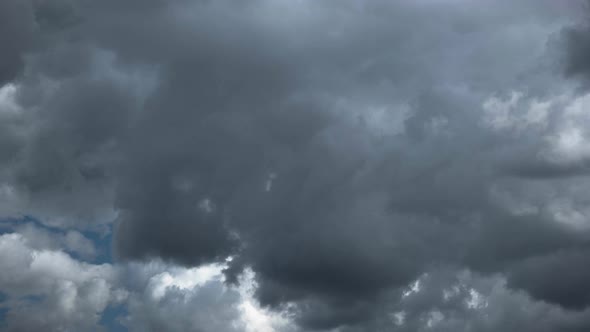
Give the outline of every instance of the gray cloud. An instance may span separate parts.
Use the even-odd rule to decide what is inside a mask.
[[[583,310],[588,304],[584,273],[575,273],[585,258],[589,241],[587,189],[588,98],[567,77],[584,77],[585,26],[575,25],[577,6],[549,1],[525,1],[514,3],[451,0],[424,2],[352,1],[296,2],[259,0],[246,4],[231,1],[106,1],[99,2],[37,1],[4,4],[11,19],[0,23],[0,43],[15,30],[23,34],[0,62],[0,82],[9,82],[0,97],[0,166],[0,197],[9,203],[0,205],[2,217],[30,215],[48,225],[65,229],[63,241],[49,243],[46,235],[28,231],[32,242],[56,250],[63,245],[92,257],[92,251],[73,228],[107,232],[114,221],[113,245],[117,262],[158,260],[190,267],[233,258],[225,274],[230,285],[251,268],[256,277],[256,299],[266,308],[291,314],[299,329],[382,330],[399,320],[398,328],[417,332],[431,325],[438,331],[535,330],[534,318],[549,310],[545,327],[583,329],[589,323]],[[197,290],[174,290],[159,302],[142,303],[140,294],[129,301],[128,325],[135,330],[186,330],[192,325],[212,326],[236,316],[237,294],[226,293],[220,280]],[[461,285],[456,302],[440,300],[441,290],[464,270],[477,274],[475,282],[491,303],[484,315],[464,306],[471,291]],[[408,302],[402,295],[407,286],[426,275],[429,287],[421,301]],[[194,306],[220,313],[209,322],[206,315],[192,322],[180,318]],[[559,76],[561,53],[566,52],[566,78]],[[532,306],[533,311],[504,311],[503,307]],[[554,285],[555,271],[563,271],[564,285]],[[29,20],[11,20],[18,13]],[[404,310],[408,318],[393,315]]]
[[[15,1],[4,1],[0,7],[0,21],[2,22],[0,26],[0,42],[3,46],[3,55],[0,61],[0,84],[4,84],[14,79],[20,72],[23,66],[24,54],[32,41],[35,24],[33,12],[29,2]]]
[[[568,28],[563,30],[565,50],[565,72],[567,76],[581,77],[583,78],[590,73],[590,69],[587,58],[590,53],[590,41],[588,38],[588,21],[582,21],[577,24]],[[580,7],[582,15],[587,15],[589,8],[586,2],[584,7]]]

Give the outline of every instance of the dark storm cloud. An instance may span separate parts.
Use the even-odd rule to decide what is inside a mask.
[[[2,47],[2,56],[0,60],[0,86],[10,82],[23,72],[26,56],[30,53],[45,47],[52,34],[73,24],[76,20],[73,4],[66,0],[49,1],[45,0],[27,0],[23,1],[13,0],[7,0],[0,3],[0,43]]]
[[[370,304],[362,310],[362,302],[376,298],[383,291],[408,284],[432,264],[440,262],[463,262],[477,269],[496,271],[515,261],[571,245],[573,236],[560,226],[536,216],[514,217],[492,204],[488,194],[497,157],[493,148],[512,144],[513,137],[504,138],[477,128],[479,116],[469,111],[481,105],[480,89],[494,92],[503,82],[502,76],[480,83],[477,66],[464,69],[459,77],[438,67],[405,69],[408,64],[388,46],[404,42],[406,35],[396,35],[396,23],[368,23],[379,16],[374,9],[394,15],[392,7],[379,3],[373,8],[345,8],[343,15],[356,15],[357,20],[349,25],[335,19],[334,35],[321,31],[307,37],[292,53],[302,53],[302,60],[279,52],[289,46],[288,41],[276,39],[247,17],[237,19],[240,33],[209,23],[205,13],[194,14],[201,21],[176,23],[175,30],[193,37],[195,48],[173,39],[163,41],[168,47],[148,53],[163,59],[162,79],[132,135],[148,150],[133,147],[129,174],[124,175],[124,190],[119,202],[122,212],[116,240],[121,257],[160,255],[191,264],[230,254],[236,238],[242,245],[237,262],[243,261],[258,273],[258,296],[263,304],[278,308],[282,303],[314,301],[324,310],[302,310],[301,323],[308,328],[326,328],[364,321],[372,312]],[[334,112],[351,112],[334,103],[344,90],[352,94],[349,99],[387,102],[411,97],[411,115],[405,123],[408,137],[394,134],[381,138],[357,123],[354,116]],[[474,85],[473,95],[442,88],[415,90],[414,84],[437,85],[444,81],[458,84],[464,80]],[[449,66],[460,65],[434,48],[413,49],[409,51],[448,61]],[[373,95],[372,87],[377,80],[386,80],[395,96]],[[476,43],[475,38],[444,30],[440,34],[452,43],[465,38]],[[447,122],[450,138],[432,131],[438,118]],[[295,124],[280,114],[298,112],[308,109]],[[395,8],[420,18],[420,10],[409,5]],[[203,12],[224,13],[229,9],[212,5],[200,8]],[[349,311],[341,309],[357,301],[361,307]],[[435,25],[416,33],[427,38]],[[131,50],[122,49],[128,56],[139,56]],[[137,47],[155,47],[159,41]],[[366,41],[360,37],[369,35],[374,39]],[[285,141],[284,132],[294,132]],[[369,54],[377,54],[376,59],[367,59]],[[417,82],[404,80],[412,75]],[[333,10],[319,5],[319,10]]]
[[[0,81],[13,81],[14,99],[20,110],[0,115],[9,119],[0,147],[6,196],[23,203],[22,213],[31,213],[53,226],[82,228],[108,223],[116,216],[114,242],[116,257],[122,260],[146,260],[157,258],[192,266],[234,257],[226,274],[234,282],[245,267],[256,272],[257,298],[265,307],[292,312],[301,329],[382,330],[391,326],[390,310],[409,311],[404,330],[421,330],[442,316],[456,318],[438,326],[439,331],[468,330],[469,321],[484,330],[532,330],[532,319],[520,311],[512,321],[500,318],[486,326],[460,302],[447,303],[436,294],[463,269],[505,277],[508,287],[528,292],[516,299],[503,292],[494,309],[500,311],[504,300],[541,306],[533,298],[576,310],[588,306],[588,295],[574,290],[587,287],[574,271],[587,256],[588,228],[579,224],[586,182],[568,175],[586,176],[585,130],[574,125],[588,120],[573,112],[560,112],[568,102],[554,102],[546,111],[534,102],[551,101],[569,93],[567,83],[548,76],[547,41],[573,17],[568,7],[549,1],[496,2],[438,1],[334,1],[315,2],[151,1],[9,2],[6,9],[30,19],[0,21],[0,43],[9,29],[25,33],[0,62]],[[569,74],[583,73],[584,32],[569,32]],[[431,276],[422,303],[407,303],[402,294],[409,284],[442,267],[453,271]],[[134,326],[167,326],[143,312],[156,309],[138,305],[133,310]],[[565,311],[546,326],[587,326],[587,321]],[[550,281],[556,269],[571,271],[566,286],[556,287]],[[186,296],[180,292],[169,297],[171,309]],[[459,290],[462,299],[471,294],[467,288]],[[31,21],[30,30],[18,26]]]
[[[567,53],[567,59],[566,74],[572,76],[584,76],[590,74],[590,65],[588,62],[588,58],[590,55],[590,37],[589,28],[585,26],[581,26],[573,28],[566,31],[567,44],[568,48]]]
[[[567,308],[579,309],[585,309],[590,301],[590,294],[587,290],[587,282],[589,273],[585,267],[584,261],[587,260],[588,254],[587,249],[578,249],[569,251],[559,251],[543,256],[532,258],[516,266],[510,275],[510,281],[509,286],[517,287],[526,290],[535,298],[554,303],[558,303]],[[560,281],[551,283],[550,280],[558,280]]]
[[[565,71],[566,75],[579,78],[584,78],[590,74],[590,63],[588,59],[590,55],[590,24],[587,19],[590,12],[590,3],[584,2],[585,6],[580,7],[583,19],[575,25],[564,29],[563,33],[565,50]]]
[[[111,182],[106,166],[114,160],[112,152],[126,125],[126,119],[133,106],[133,98],[123,93],[117,84],[107,80],[77,77],[73,77],[62,82],[47,96],[39,96],[36,90],[44,91],[47,85],[32,83],[19,91],[23,93],[17,96],[24,104],[30,103],[29,107],[15,115],[14,135],[16,142],[13,156],[8,162],[7,172],[11,177],[10,184],[14,191],[26,198],[21,214],[33,213],[45,222],[56,225],[63,224],[82,224],[86,222],[99,222],[98,218],[112,208]],[[27,135],[27,139],[22,139],[23,135]]]
[[[71,226],[79,228],[111,222],[113,218],[113,185],[107,168],[115,159],[114,151],[128,124],[127,120],[135,107],[138,99],[128,86],[125,70],[117,71],[111,63],[111,55],[96,48],[91,41],[75,37],[76,31],[81,25],[79,8],[69,1],[23,1],[20,5],[29,8],[33,19],[30,46],[26,53],[26,66],[20,74],[19,79],[4,87],[6,102],[0,106],[6,129],[3,133],[2,147],[8,151],[2,155],[4,184],[6,184],[14,215],[31,215],[46,223],[56,226]]]
[[[524,163],[510,166],[506,168],[506,172],[511,175],[519,177],[535,179],[536,178],[540,179],[559,178],[571,176],[585,176],[589,174],[590,170],[589,161],[584,161],[563,165],[556,164],[543,161],[535,162],[533,158],[532,162],[528,161]]]
[[[2,57],[0,57],[0,86],[12,80],[19,74],[23,67],[24,55],[32,40],[35,27],[34,15],[32,7],[28,1],[8,0],[0,3],[0,45],[2,45]]]
[[[485,277],[463,271],[452,271],[444,269],[433,271],[419,278],[419,282],[404,290],[401,300],[393,301],[383,301],[380,307],[381,313],[377,318],[361,326],[344,328],[342,331],[425,331],[556,331],[584,331],[588,323],[588,311],[569,311],[547,303],[533,300],[523,292],[506,288],[504,279],[497,277]]]

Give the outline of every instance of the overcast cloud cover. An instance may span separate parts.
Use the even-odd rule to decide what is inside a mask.
[[[517,332],[590,331],[590,41],[590,2],[575,0],[0,0],[0,331],[32,331],[359,332],[364,331]]]

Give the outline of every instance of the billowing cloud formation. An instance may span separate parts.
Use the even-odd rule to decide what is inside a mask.
[[[75,249],[66,251],[55,248],[61,237],[58,232],[52,232],[31,224],[0,236],[0,267],[4,272],[0,278],[0,291],[3,296],[0,308],[4,310],[5,319],[0,326],[3,331],[33,331],[38,330],[61,331],[77,330],[86,331],[107,331],[109,327],[123,328],[132,331],[272,331],[276,328],[287,331],[294,329],[288,318],[260,308],[252,297],[254,284],[251,271],[243,275],[240,287],[226,287],[222,270],[225,264],[212,264],[197,268],[186,268],[155,261],[145,264],[140,263],[115,265],[109,264],[92,264],[77,260],[74,256],[81,253]],[[104,317],[108,309],[116,313],[109,323]],[[72,236],[69,232],[65,237],[66,247]]]
[[[5,1],[0,8],[0,42],[6,47],[0,66],[0,215],[12,221],[3,239],[11,249],[0,263],[20,262],[18,254],[32,257],[20,273],[35,275],[34,261],[48,255],[78,271],[55,279],[70,281],[69,286],[43,288],[32,295],[44,297],[23,305],[10,301],[6,327],[17,326],[21,314],[61,308],[68,291],[68,301],[90,302],[86,316],[51,315],[52,323],[78,329],[100,328],[100,316],[109,305],[125,307],[120,323],[131,330],[176,331],[308,330],[371,331],[389,330],[490,331],[588,330],[589,274],[584,268],[590,242],[587,201],[589,162],[588,32],[584,1],[560,2],[545,0],[511,2],[455,0],[419,1],[230,1],[151,0],[147,1],[30,1]],[[112,230],[114,263],[94,264],[100,239],[109,239]],[[202,265],[217,271],[201,281]],[[32,217],[44,226],[23,224]],[[9,294],[14,302],[29,294]],[[33,276],[18,280],[35,285]],[[101,234],[92,241],[85,232]]]
[[[1,326],[8,331],[23,331],[46,330],[54,331],[75,329],[89,331],[96,329],[101,313],[110,302],[118,300],[122,293],[113,288],[114,273],[113,267],[107,264],[93,265],[77,261],[61,250],[32,249],[34,239],[19,233],[9,233],[0,236],[0,247],[1,251],[0,264],[3,272],[0,281],[0,291],[9,297],[1,305],[10,309],[6,314],[6,320]]]

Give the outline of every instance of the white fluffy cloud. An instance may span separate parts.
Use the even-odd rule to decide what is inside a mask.
[[[98,323],[102,313],[109,303],[122,300],[125,292],[114,287],[115,275],[113,266],[109,264],[94,265],[76,260],[61,250],[35,249],[30,246],[26,237],[18,232],[0,235],[0,291],[8,296],[3,306],[8,310],[4,327],[9,331],[32,331],[36,330],[55,331],[68,331],[72,330],[85,331],[99,330]]]
[[[127,266],[123,275],[135,275],[141,286],[130,291],[128,302],[128,315],[121,320],[131,331],[185,331],[222,332],[226,331],[243,332],[273,332],[294,330],[294,326],[286,316],[263,309],[257,303],[253,296],[255,285],[251,270],[243,275],[238,286],[225,285],[222,270],[226,267],[221,264],[206,265],[198,268],[185,268],[157,262],[150,263],[138,263]]]
[[[7,310],[6,320],[2,326],[8,331],[99,331],[104,329],[99,322],[108,305],[123,305],[126,310],[121,312],[117,318],[130,331],[268,332],[293,330],[291,322],[285,317],[261,308],[253,297],[254,280],[251,270],[243,276],[239,286],[225,285],[222,270],[227,267],[222,264],[213,264],[195,268],[186,268],[156,261],[115,266],[108,264],[92,264],[75,259],[64,251],[72,249],[83,253],[94,252],[91,242],[78,232],[70,231],[64,235],[47,231],[29,223],[0,236],[0,290],[8,297],[0,306]]]

